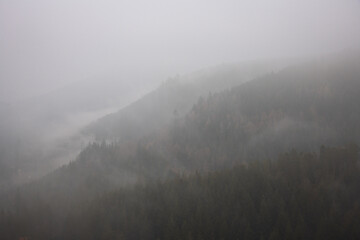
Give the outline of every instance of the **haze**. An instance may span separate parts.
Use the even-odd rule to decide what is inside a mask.
[[[360,239],[360,0],[0,0],[0,240],[127,239]]]
[[[156,85],[170,76],[187,73],[209,66],[246,60],[294,57],[323,54],[346,50],[360,49],[360,1],[356,0],[226,0],[219,1],[205,0],[146,1],[134,0],[110,1],[64,0],[60,1],[38,0],[31,1],[21,0],[0,0],[0,101],[10,102],[45,93],[77,81],[86,81],[95,77],[100,79],[104,76],[115,76],[118,82],[125,83],[139,89]]]

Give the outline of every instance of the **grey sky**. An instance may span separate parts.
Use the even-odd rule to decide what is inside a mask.
[[[17,99],[23,96],[29,96],[76,81],[103,75],[119,75],[120,81],[134,81],[137,85],[146,80],[159,82],[170,76],[225,62],[239,61],[249,59],[294,56],[340,51],[344,49],[360,49],[360,2],[356,0],[154,0],[11,0],[0,0],[0,100]]]

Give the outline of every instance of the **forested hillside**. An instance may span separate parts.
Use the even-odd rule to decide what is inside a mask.
[[[313,240],[360,240],[360,0],[293,0],[225,1],[106,0],[102,1],[70,0],[56,1],[0,0],[0,240],[258,240]]]
[[[275,70],[285,64],[283,63],[274,61],[274,63],[257,61],[259,62],[250,62],[228,65],[223,65],[203,70],[187,75],[170,78],[158,88],[126,107],[115,113],[110,114],[100,119],[86,127],[83,132],[87,135],[94,136],[97,140],[126,141],[132,141],[137,140],[164,127],[176,118],[185,116],[200,96],[206,97],[209,92],[218,92],[232,87]]]
[[[142,186],[129,190],[121,190],[104,196],[84,209],[73,219],[69,219],[64,236],[69,239],[234,239],[359,239],[360,197],[360,172],[357,146],[349,146],[342,148],[321,148],[320,154],[291,152],[281,155],[277,161],[254,161],[229,170],[212,173],[208,175],[197,174],[190,177],[180,177],[164,183],[155,183],[148,186]]]
[[[360,108],[358,107],[360,87],[360,62],[353,58],[314,64],[316,63],[300,65],[250,81],[232,89],[210,95],[206,98],[200,98],[189,113],[184,117],[175,118],[170,125],[137,140],[116,143],[92,143],[82,151],[75,161],[50,174],[32,186],[42,192],[47,200],[57,199],[62,204],[67,205],[73,201],[79,201],[118,187],[152,179],[164,179],[180,173],[187,173],[195,171],[211,171],[231,167],[244,161],[259,159],[275,158],[278,154],[295,149],[303,151],[316,151],[322,145],[343,145],[351,142],[359,144],[360,134],[359,124],[360,116]]]
[[[0,159],[1,171],[6,168],[6,173],[0,175],[0,192],[8,188],[15,187],[43,176],[73,159],[80,151],[82,146],[86,146],[90,139],[80,134],[80,130],[91,122],[117,109],[126,105],[141,95],[132,84],[125,84],[120,82],[121,77],[108,77],[104,76],[81,81],[62,87],[57,88],[39,96],[30,97],[14,102],[5,103],[0,102]]]
[[[179,160],[191,167],[200,168],[215,168],[231,164],[241,159],[262,158],[273,157],[282,152],[287,151],[293,148],[301,150],[312,151],[322,144],[341,144],[345,142],[360,142],[360,109],[358,105],[360,101],[360,64],[359,57],[355,57],[322,63],[303,64],[288,68],[276,74],[271,74],[243,84],[228,91],[210,95],[206,98],[201,98],[191,111],[183,120],[179,120],[170,131],[166,142],[171,144],[172,151]]]
[[[359,206],[360,194],[358,190],[360,186],[359,150],[356,144],[337,148],[321,147],[319,154],[293,151],[280,155],[277,160],[254,161],[240,165],[228,170],[217,171],[209,174],[199,173],[187,176],[178,176],[171,180],[138,185],[132,188],[125,188],[82,203],[74,207],[60,218],[49,208],[48,204],[40,201],[28,202],[24,199],[16,199],[13,211],[2,211],[0,218],[0,233],[3,239],[18,239],[21,235],[33,239],[209,239],[359,239],[360,235],[359,228],[360,210]]]
[[[139,84],[135,81],[127,84],[121,82],[122,77],[98,77],[75,83],[40,96],[31,98],[12,104],[0,102],[0,156],[0,191],[29,182],[50,172],[73,159],[94,137],[98,140],[106,140],[127,142],[137,140],[167,125],[174,119],[185,115],[200,96],[206,96],[209,91],[219,91],[239,84],[278,68],[284,64],[281,63],[258,62],[228,64],[210,68],[187,75],[171,78],[156,89],[143,96],[144,92],[148,92],[149,86],[142,86],[142,90],[137,89]],[[116,109],[122,109],[112,114]],[[131,102],[138,98],[137,102]]]
[[[118,178],[122,179],[126,176],[130,182],[139,179],[158,177],[165,177],[175,172],[192,171],[196,170],[207,171],[231,166],[244,160],[274,158],[280,153],[295,149],[307,151],[316,151],[320,145],[339,145],[350,142],[358,143],[360,139],[360,130],[358,124],[360,117],[360,108],[356,105],[360,100],[360,70],[358,58],[347,58],[340,60],[300,65],[244,83],[237,87],[218,93],[210,94],[205,98],[201,97],[185,117],[175,117],[170,125],[137,141],[130,140],[125,143],[99,144],[89,145],[80,156],[78,160],[64,169],[94,172],[93,174],[77,174],[85,179],[91,176],[115,185],[114,180]]]
[[[342,146],[350,143],[359,144],[360,137],[359,120],[360,65],[359,57],[324,60],[298,65],[243,83],[236,87],[216,93],[208,93],[207,97],[200,97],[185,116],[173,116],[170,123],[147,133],[115,142],[106,141],[89,144],[74,161],[40,179],[2,196],[0,203],[3,207],[2,218],[7,225],[3,230],[10,239],[18,233],[40,239],[58,238],[66,233],[66,239],[93,238],[114,238],[137,239],[146,236],[150,239],[170,239],[177,234],[186,238],[220,238],[231,239],[231,233],[242,238],[248,234],[256,239],[286,238],[300,234],[296,228],[307,228],[299,239],[325,234],[324,228],[334,225],[334,235],[358,234],[355,229],[356,221],[351,212],[357,213],[358,196],[353,185],[358,174],[357,147],[321,149],[318,157],[316,153],[321,145]],[[224,209],[224,214],[230,214],[234,205],[253,204],[259,210],[259,195],[251,196],[253,203],[239,201],[217,206],[223,200],[214,198],[208,209],[204,202],[198,203],[189,196],[189,203],[186,199],[188,192],[176,192],[177,185],[198,181],[196,177],[191,177],[197,171],[205,183],[195,183],[200,199],[212,198],[218,194],[212,191],[225,191],[237,177],[227,179],[228,175],[240,177],[245,192],[258,187],[266,195],[275,195],[275,202],[284,202],[283,210],[288,216],[274,215],[263,220],[276,224],[260,232],[257,225],[263,216],[253,213],[236,216],[225,215],[223,219],[232,219],[236,224],[227,221],[223,230],[219,223],[205,222],[217,215],[221,219],[220,209]],[[123,200],[110,197],[109,208],[91,208],[92,200],[120,188],[125,188]],[[291,207],[286,205],[292,196],[296,199],[303,197],[301,212],[316,212],[307,216],[289,215]],[[176,216],[183,211],[181,204],[205,205],[198,216],[186,215]],[[168,183],[131,190],[134,185],[155,181],[169,181]],[[259,173],[264,182],[252,183],[242,177],[255,178]],[[195,228],[188,227],[182,218],[194,224],[205,223]],[[285,152],[291,152],[277,162],[270,161]],[[285,170],[280,167],[284,158],[290,163]],[[122,219],[127,219],[126,227],[116,227]],[[313,202],[317,207],[324,206],[318,212],[308,204]],[[135,223],[143,224],[143,229],[135,230]],[[164,212],[153,210],[164,204]],[[274,163],[265,173],[259,170]],[[153,110],[153,101],[148,107],[148,112],[161,110]],[[121,210],[121,206],[130,209],[134,208],[134,212]],[[249,230],[237,229],[237,224],[244,226]],[[291,149],[310,154],[295,154]],[[124,205],[115,205],[117,201],[125,201]],[[347,202],[335,197],[343,195]],[[285,229],[281,229],[284,221],[288,222]],[[252,171],[254,163],[260,169]],[[236,200],[236,195],[224,201]],[[100,224],[97,219],[104,219],[104,225]],[[81,223],[65,225],[69,221]],[[269,182],[270,186],[261,186],[265,182]],[[330,188],[331,192],[327,195],[324,191]],[[270,205],[269,210],[274,211],[275,206]],[[108,215],[107,211],[114,211],[114,215]],[[173,196],[167,196],[171,191],[175,191]],[[202,193],[202,186],[209,191]],[[179,179],[179,175],[191,176]],[[227,192],[221,192],[220,196],[226,196]],[[172,204],[180,204],[179,210]],[[174,226],[163,225],[166,221]],[[220,228],[206,232],[216,226]],[[234,170],[226,170],[241,165]],[[171,199],[161,200],[161,196]],[[311,222],[312,216],[318,220]],[[172,85],[163,85],[166,89]],[[280,190],[275,190],[278,183]],[[176,186],[170,191],[172,184]],[[165,104],[158,107],[170,106]]]

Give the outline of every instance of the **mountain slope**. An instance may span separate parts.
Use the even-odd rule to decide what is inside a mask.
[[[311,152],[316,150],[322,145],[342,145],[348,142],[360,143],[360,110],[357,103],[360,102],[360,65],[359,57],[348,58],[324,60],[290,67],[275,74],[270,74],[219,93],[209,94],[207,98],[202,97],[184,117],[175,117],[171,124],[143,137],[112,143],[91,144],[83,150],[76,160],[43,178],[39,181],[24,187],[14,198],[23,200],[44,202],[55,217],[64,220],[68,214],[95,197],[123,186],[131,186],[138,181],[143,182],[156,179],[164,180],[182,174],[190,174],[196,171],[203,173],[217,171],[256,159],[274,158],[282,152],[287,152],[293,148]],[[62,228],[62,224],[55,226]]]
[[[360,118],[360,109],[357,104],[360,100],[360,64],[359,57],[336,60],[329,60],[325,62],[318,62],[290,67],[276,74],[271,74],[244,84],[229,91],[210,96],[206,99],[200,99],[198,103],[186,117],[172,128],[167,142],[172,145],[173,153],[192,167],[201,168],[207,167],[214,168],[235,162],[241,159],[274,157],[281,152],[287,151],[293,148],[304,150],[314,150],[322,144],[340,144],[344,142],[360,142],[359,122]]]
[[[60,166],[67,163],[77,155],[83,146],[87,144],[90,139],[81,135],[79,130],[94,120],[120,108],[132,101],[139,93],[134,86],[124,83],[120,78],[112,77],[102,77],[74,83],[65,87],[54,90],[46,94],[11,103],[0,103],[0,165],[7,166],[7,173],[0,174],[0,191],[32,180],[42,176]]]
[[[175,118],[183,117],[191,108],[200,96],[205,96],[210,92],[217,92],[235,86],[259,76],[277,68],[281,64],[254,62],[238,64],[221,66],[197,72],[187,76],[177,77],[169,79],[158,88],[132,104],[122,109],[116,113],[111,114],[100,119],[92,124],[84,130],[84,134],[95,136],[96,139],[103,140],[122,141],[137,140],[169,124]]]
[[[85,207],[78,215],[69,219],[64,235],[67,240],[74,236],[78,239],[209,239],[356,239],[360,237],[359,225],[360,209],[358,203],[360,196],[359,192],[360,176],[358,149],[355,145],[342,148],[322,148],[320,154],[303,154],[293,151],[283,155],[276,161],[253,162],[245,166],[239,166],[233,169],[204,175],[199,174],[189,177],[181,177],[159,184],[151,184],[133,189],[124,189],[104,196]]]
[[[273,158],[279,154],[295,148],[304,151],[315,151],[322,145],[340,145],[350,142],[359,143],[360,137],[360,110],[357,105],[360,100],[360,68],[357,59],[346,58],[341,60],[330,60],[295,66],[284,70],[276,74],[272,74],[245,83],[230,90],[210,95],[206,98],[200,98],[198,102],[186,116],[175,118],[169,126],[137,140],[107,144],[91,144],[78,156],[77,160],[42,179],[38,185],[47,194],[49,199],[61,199],[67,195],[64,201],[69,203],[76,199],[81,200],[118,187],[150,179],[163,179],[180,173],[198,171],[210,171],[230,167],[246,160]]]
[[[356,239],[360,238],[359,224],[360,210],[359,205],[360,195],[358,190],[360,186],[359,149],[355,144],[344,147],[336,148],[322,147],[319,154],[292,151],[282,155],[275,161],[253,161],[248,164],[239,165],[234,168],[211,173],[177,177],[164,182],[155,182],[130,188],[121,189],[82,203],[76,206],[60,220],[63,225],[59,228],[59,220],[46,203],[40,201],[26,202],[16,199],[14,211],[6,211],[0,214],[0,233],[3,239],[16,239],[20,236],[39,239],[195,239]]]

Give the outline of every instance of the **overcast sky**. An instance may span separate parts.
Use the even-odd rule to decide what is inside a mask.
[[[251,59],[292,56],[341,51],[345,49],[360,49],[360,0],[96,0],[0,0],[0,100],[12,100],[44,92],[72,82],[103,75],[119,75],[122,81],[132,81],[138,83],[142,81],[163,81],[166,77],[193,71],[208,66]]]

